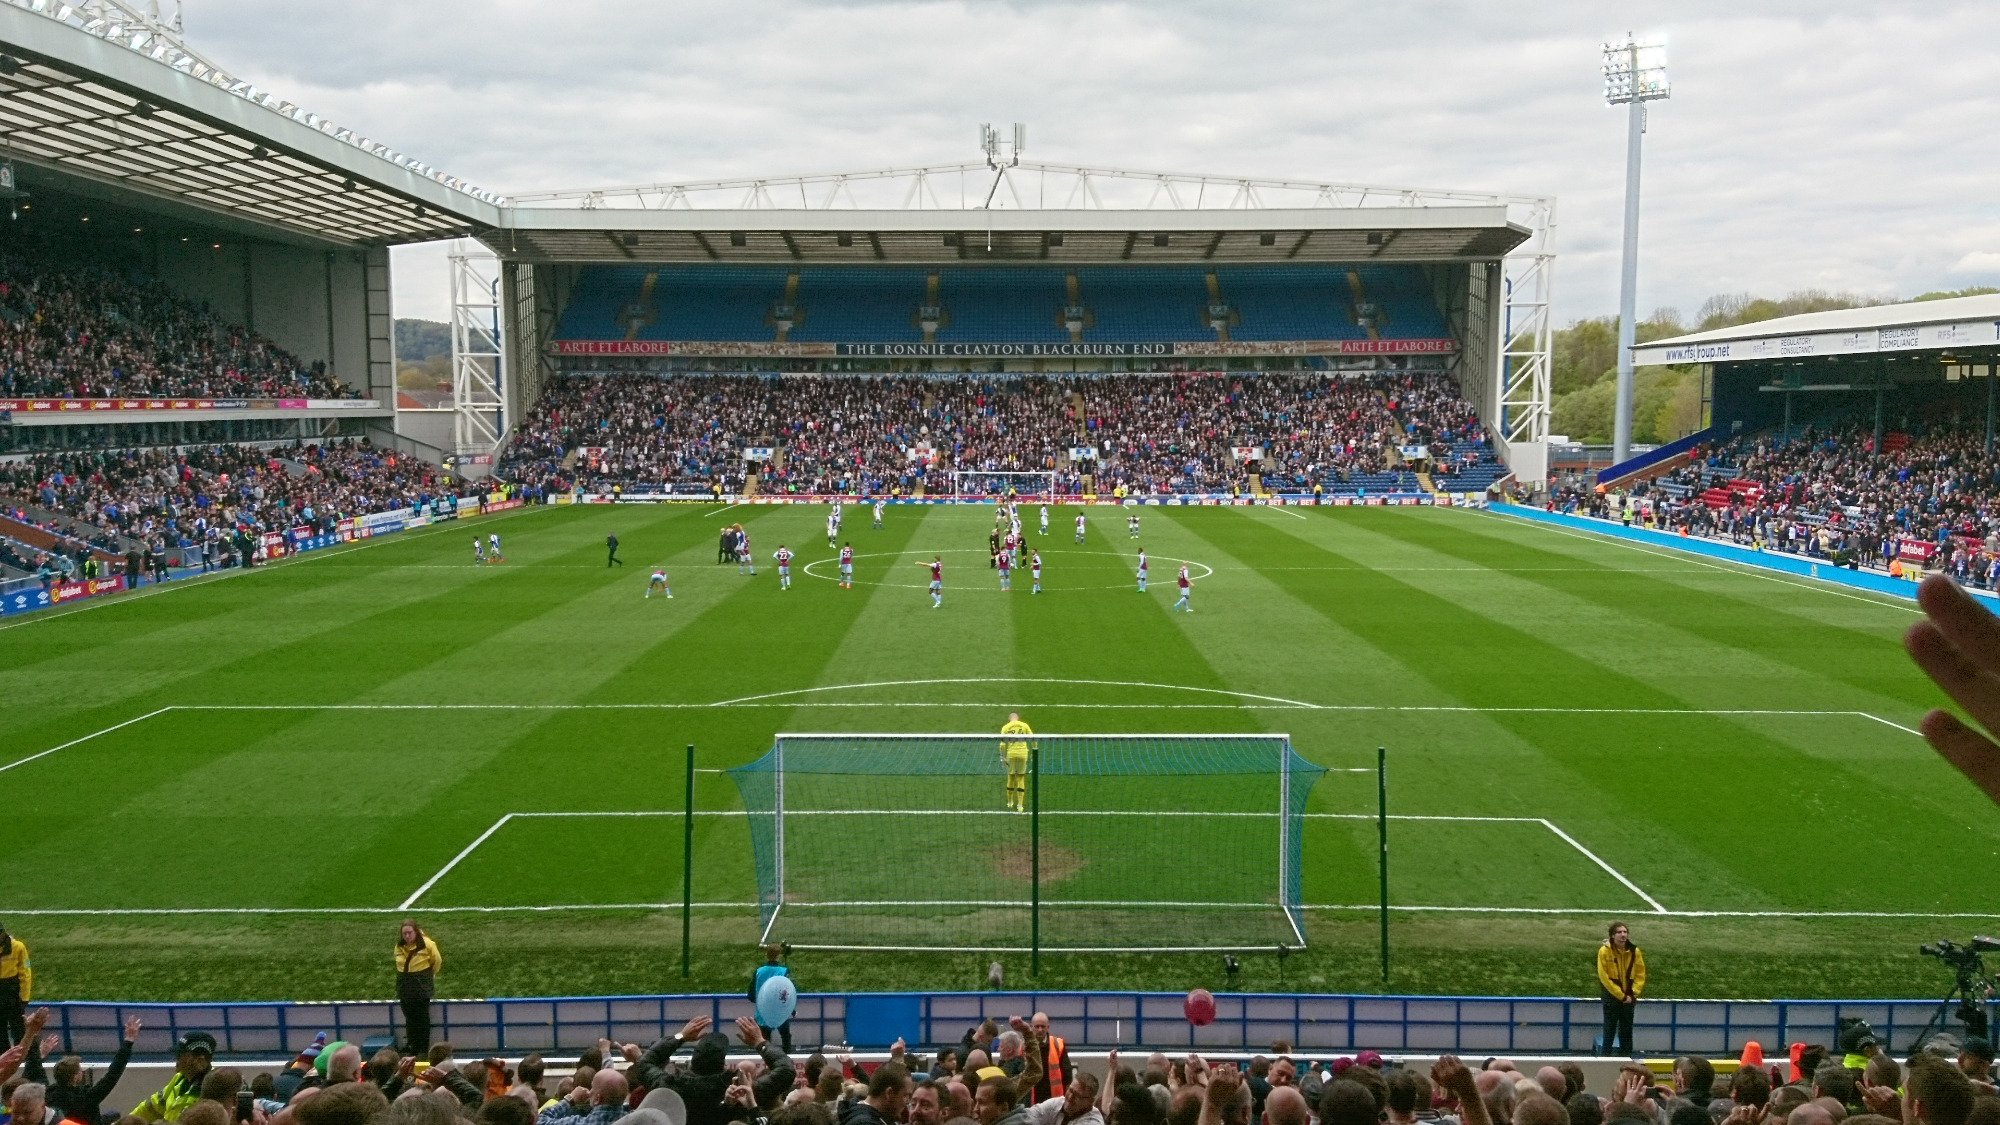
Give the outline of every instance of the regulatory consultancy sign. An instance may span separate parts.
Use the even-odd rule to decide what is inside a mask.
[[[1989,344],[2000,341],[2000,321],[1963,321],[1948,323],[1761,337],[1744,340],[1637,347],[1633,351],[1635,365],[1719,363],[1933,349]]]
[[[1456,341],[1443,338],[1270,341],[1206,341],[1141,343],[1093,342],[958,342],[800,343],[636,340],[561,340],[551,346],[555,354],[565,356],[662,356],[779,358],[1008,358],[1167,357],[1454,354],[1459,348]]]

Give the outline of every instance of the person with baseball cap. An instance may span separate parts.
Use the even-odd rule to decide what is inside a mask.
[[[176,1122],[186,1110],[199,1101],[202,1084],[210,1069],[217,1044],[213,1035],[203,1031],[191,1031],[182,1035],[176,1044],[175,1071],[165,1087],[133,1109],[132,1115],[149,1122]]]

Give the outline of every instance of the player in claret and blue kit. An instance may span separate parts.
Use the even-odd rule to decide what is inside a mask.
[[[851,543],[843,545],[839,557],[840,587],[851,590],[853,582],[853,554]]]
[[[941,607],[943,587],[941,555],[935,555],[930,563],[917,563],[921,566],[928,566],[930,573],[929,591],[933,602],[933,608]]]
[[[773,556],[777,566],[781,590],[788,590],[791,585],[791,563],[794,555],[787,547],[782,544]]]

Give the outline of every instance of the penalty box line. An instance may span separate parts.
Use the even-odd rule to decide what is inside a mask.
[[[409,909],[487,841],[514,819],[665,818],[688,815],[677,810],[541,810],[505,813],[412,892],[396,909]],[[1553,822],[1542,817],[1423,814],[1390,814],[1385,819],[1399,822],[1528,824],[1541,826],[1613,878],[1659,915],[1673,914],[1661,902]],[[1277,812],[1168,810],[1044,810],[1040,815],[1052,817],[1195,818],[1265,819],[1285,815]],[[1011,810],[919,810],[903,809],[834,809],[789,811],[787,817],[900,816],[1019,816]],[[1301,813],[1301,820],[1377,821],[1377,815],[1361,813]],[[754,814],[739,810],[695,810],[693,816],[709,818],[745,818]],[[1337,905],[1311,904],[1308,909],[1343,909]],[[817,905],[897,905],[881,903],[825,903]],[[977,905],[968,902],[935,905]],[[1204,904],[1156,904],[1160,905],[1220,905]]]

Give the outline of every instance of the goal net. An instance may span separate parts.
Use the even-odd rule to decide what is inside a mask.
[[[964,495],[1006,497],[1010,492],[1024,498],[1054,496],[1055,474],[1050,471],[981,471],[961,470],[950,473],[953,495]]]
[[[1303,947],[1301,900],[1304,809],[1323,768],[1303,759],[1283,734],[1168,734],[1034,735],[1026,813],[1009,809],[1001,737],[993,734],[782,734],[760,760],[729,770],[747,811],[764,939],[807,948],[1094,951]]]

